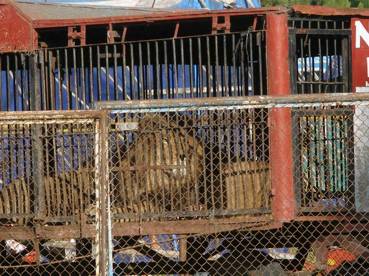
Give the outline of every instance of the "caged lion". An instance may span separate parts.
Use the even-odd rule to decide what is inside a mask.
[[[198,187],[203,169],[203,146],[194,133],[190,131],[189,122],[179,118],[176,122],[171,122],[163,116],[152,117],[144,115],[137,124],[137,129],[132,133],[136,138],[122,137],[126,134],[117,130],[116,143],[119,148],[118,154],[112,156],[110,178],[116,180],[113,184],[115,190],[112,212],[134,220],[140,214],[159,214],[163,212],[187,211],[196,209],[199,202]],[[94,195],[94,171],[90,164],[85,164],[77,169],[56,174],[43,176],[45,206],[43,216],[46,223],[48,219],[64,221],[68,217],[73,220],[84,214],[87,218],[92,217],[95,211]],[[20,177],[1,187],[0,194],[0,218],[3,218],[3,223],[22,224],[32,223],[36,206],[33,177],[25,178]]]
[[[199,183],[203,169],[204,148],[201,142],[195,135],[188,119],[183,116],[175,116],[175,122],[164,116],[145,115],[136,121],[128,120],[116,123],[117,131],[116,140],[119,153],[114,164],[117,182],[114,188],[116,200],[114,206],[122,208],[121,213],[127,214],[126,218],[133,220],[138,217],[145,218],[145,215],[166,213],[182,211],[194,211],[198,206]],[[126,124],[135,125],[135,129],[128,133],[119,131],[119,127],[124,128]],[[127,133],[124,135],[118,134]]]
[[[246,160],[238,158],[234,160],[226,158],[228,152],[222,152],[222,148],[214,146],[221,140],[230,139],[227,131],[209,131],[210,124],[202,117],[200,122],[193,122],[190,117],[170,114],[163,115],[143,114],[133,118],[127,117],[117,118],[110,128],[109,143],[110,159],[109,166],[112,200],[111,211],[115,220],[130,221],[175,218],[186,216],[199,216],[200,213],[207,214],[207,210],[225,209],[234,211],[248,209],[268,208],[270,187],[269,166],[268,162]],[[88,160],[77,169],[43,177],[44,184],[45,218],[80,218],[93,219],[96,212],[94,179],[95,175],[93,160]],[[0,189],[0,218],[10,218],[14,215],[13,223],[26,224],[31,220],[26,216],[34,210],[34,197],[32,177],[27,180],[22,178],[16,179]],[[220,139],[210,139],[206,133],[216,133],[220,134]]]
[[[40,218],[46,223],[48,221],[54,221],[52,223],[74,221],[79,218],[79,215],[90,206],[94,198],[93,175],[93,169],[85,167],[74,171],[67,171],[57,175],[43,176],[43,181],[44,187],[43,191],[44,209]],[[35,210],[36,206],[33,181],[22,178],[18,178],[8,184],[3,186],[0,191],[0,217],[4,223],[9,223],[21,225],[31,223],[35,215]]]

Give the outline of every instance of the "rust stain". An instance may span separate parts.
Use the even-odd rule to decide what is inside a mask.
[[[297,13],[312,15],[329,16],[369,16],[369,9],[351,8],[336,8],[319,6],[299,5],[294,5],[292,8],[293,11]]]

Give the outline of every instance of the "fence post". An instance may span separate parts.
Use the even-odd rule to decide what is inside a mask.
[[[296,203],[294,191],[293,170],[292,127],[291,108],[272,108],[269,113],[270,141],[270,160],[273,198],[272,201],[272,208],[274,219],[280,222],[290,222],[295,216]],[[282,14],[271,14],[267,15],[267,29],[266,33],[267,51],[267,59],[268,93],[272,96],[283,96],[290,95],[291,91],[290,86],[288,20],[288,15],[284,13]]]
[[[110,194],[109,171],[108,168],[109,164],[108,153],[109,148],[108,147],[108,113],[100,110],[101,114],[100,120],[97,121],[96,136],[95,158],[96,180],[96,255],[96,275],[103,276],[111,274],[112,267],[111,258],[112,251],[110,246],[111,240],[110,213],[110,206],[109,202]]]
[[[45,214],[44,212],[45,208],[44,191],[44,166],[42,132],[42,127],[40,124],[36,124],[31,128],[32,136],[32,165],[33,185],[32,189],[34,193],[34,212],[36,220],[42,220]],[[40,78],[38,62],[39,57],[38,53],[34,53],[29,56],[30,74],[30,111],[41,111],[41,101]]]

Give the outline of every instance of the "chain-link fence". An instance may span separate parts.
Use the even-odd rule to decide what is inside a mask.
[[[102,178],[101,171],[101,114],[97,112],[63,113],[49,112],[45,113],[31,112],[27,113],[2,113],[0,120],[0,219],[1,253],[0,269],[4,275],[43,274],[67,274],[72,273],[95,274],[96,267],[94,247],[98,244],[99,235],[95,233],[100,227],[96,220],[96,204],[98,200],[99,184]]]
[[[126,103],[112,102],[102,103],[97,107],[109,109],[110,212],[112,225],[111,266],[115,275],[346,275],[366,275],[369,255],[368,214],[369,103],[364,96],[352,95],[294,96],[287,98],[244,98],[214,99]],[[293,213],[293,220],[277,220],[281,209]],[[286,172],[285,179],[274,178],[278,169]],[[286,155],[279,162],[275,160],[281,151]],[[281,114],[285,120],[278,120]],[[286,183],[292,184],[286,189]]]
[[[338,95],[299,95],[283,98],[271,97],[153,101],[100,103],[97,107],[104,111],[62,112],[2,113],[0,120],[0,248],[1,256],[0,269],[3,274],[120,275],[367,275],[369,244],[369,176],[369,95],[342,94]]]

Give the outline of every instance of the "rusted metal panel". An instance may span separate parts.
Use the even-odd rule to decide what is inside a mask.
[[[299,13],[307,15],[331,16],[348,16],[346,17],[355,16],[369,16],[369,12],[368,9],[352,8],[335,8],[331,7],[321,6],[313,5],[315,6],[305,5],[294,5],[292,8],[293,11]]]
[[[31,23],[26,17],[20,16],[16,9],[12,5],[4,4],[0,4],[0,52],[19,51],[30,51],[35,49],[37,45],[37,34],[33,28]]]
[[[15,6],[19,14],[27,18],[32,22],[32,26],[36,28],[43,28],[67,26],[71,26],[81,24],[92,25],[115,23],[142,22],[165,21],[172,20],[204,18],[205,17],[211,18],[215,16],[226,16],[251,15],[261,15],[276,12],[287,12],[287,8],[279,7],[244,9],[220,10],[215,11],[203,10],[186,10],[135,8],[120,8],[116,7],[112,8],[59,4],[10,2],[7,4]]]
[[[295,216],[296,209],[294,195],[292,142],[291,115],[291,110],[288,108],[280,108],[269,110],[270,144],[270,156],[271,168],[272,190],[272,210],[276,221],[286,222],[292,220]],[[267,15],[267,37],[268,77],[268,94],[272,96],[277,96],[288,95],[291,93],[290,84],[290,77],[288,59],[288,47],[289,43],[288,36],[288,19],[286,14],[278,15]]]
[[[261,16],[269,13],[284,12],[288,9],[282,8],[238,9],[217,11],[197,10],[174,10],[134,9],[116,8],[112,9],[81,6],[75,6],[48,4],[26,3],[6,1],[1,5],[2,15],[0,18],[3,22],[2,31],[0,34],[2,45],[0,51],[30,51],[40,47],[48,46],[46,42],[37,40],[44,37],[44,33],[56,28],[60,31],[58,39],[58,46],[71,46],[74,38],[78,37],[82,46],[88,38],[83,30],[92,26],[99,28],[102,33],[104,28],[114,25],[120,25],[119,29],[123,23],[141,24],[166,23],[170,22],[174,23],[189,22],[193,20],[207,20],[208,33],[214,32],[220,30],[230,31],[232,22],[235,17],[246,16]],[[72,28],[79,28],[82,30],[76,32],[66,31],[67,27]],[[51,43],[55,43],[55,40],[51,39]],[[67,43],[69,35],[69,45]]]
[[[140,22],[165,21],[174,20],[203,18],[206,17],[211,18],[214,16],[228,16],[264,14],[274,12],[286,12],[287,9],[280,7],[249,9],[239,9],[214,11],[204,10],[175,10],[135,8],[109,8],[68,5],[16,3],[19,10],[31,18],[34,27],[39,28],[45,28],[59,26],[68,26],[78,24],[94,25],[101,24],[117,23]]]

